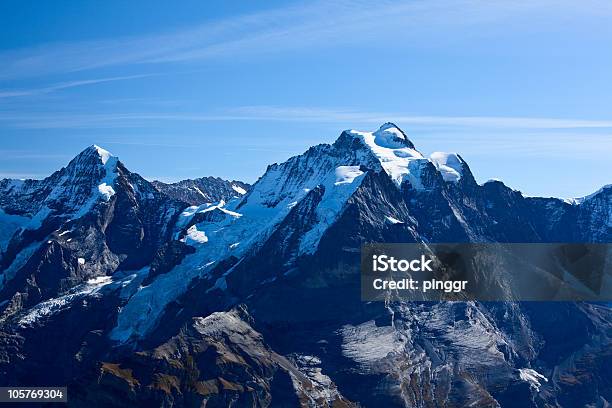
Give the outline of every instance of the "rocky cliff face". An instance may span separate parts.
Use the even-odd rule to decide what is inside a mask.
[[[568,303],[397,302],[388,304],[360,302],[359,249],[363,242],[609,242],[612,235],[612,189],[605,187],[590,197],[569,201],[552,198],[529,198],[497,181],[479,185],[460,155],[438,152],[426,159],[396,125],[386,124],[374,132],[344,131],[334,144],[316,146],[282,164],[274,164],[245,194],[231,201],[211,190],[214,202],[193,201],[176,192],[150,184],[99,148],[90,148],[45,181],[0,181],[4,225],[2,311],[0,339],[0,383],[8,385],[68,385],[74,391],[73,406],[153,406],[403,406],[412,407],[599,406],[612,398],[611,365],[612,312],[608,306]]]
[[[153,181],[152,184],[161,192],[174,199],[193,205],[210,204],[222,201],[228,202],[234,199],[237,199],[246,194],[251,185],[235,180],[229,181],[216,177],[205,177],[201,178],[184,180],[174,183],[165,183],[158,181]]]
[[[300,370],[298,366],[312,367],[315,357],[301,356],[283,357],[266,345],[261,334],[255,331],[249,323],[252,319],[243,307],[226,312],[215,312],[204,318],[199,317],[186,324],[177,334],[153,349],[130,353],[112,363],[100,362],[82,379],[77,397],[79,405],[124,406],[126,402],[151,406],[209,406],[213,407],[270,405],[292,407],[311,404],[320,407],[351,407],[355,405],[341,396],[333,383],[316,369]]]
[[[152,185],[135,173],[129,172],[117,158],[100,148],[92,146],[78,155],[65,167],[44,180],[28,180],[24,181],[4,180],[0,183],[3,211],[13,217],[19,217],[20,222],[12,225],[13,230],[6,234],[0,263],[3,269],[0,297],[6,301],[2,308],[3,320],[25,308],[58,296],[87,281],[109,277],[119,270],[137,269],[150,264],[156,252],[171,236],[171,227],[186,204],[171,199],[157,191]]]

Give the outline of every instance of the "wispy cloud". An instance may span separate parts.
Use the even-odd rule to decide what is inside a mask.
[[[188,143],[160,143],[144,141],[102,141],[106,145],[132,146],[151,147],[176,148],[187,148],[202,147],[202,144]],[[171,136],[167,136],[168,139],[171,139]]]
[[[229,120],[257,120],[299,121],[310,122],[346,122],[360,124],[368,123],[381,124],[388,121],[392,121],[408,125],[431,126],[467,127],[500,128],[555,129],[591,128],[612,128],[612,120],[593,120],[554,118],[522,117],[487,116],[445,116],[409,115],[399,112],[368,112],[343,109],[333,109],[301,107],[248,106],[229,110],[234,115],[228,115]]]
[[[12,90],[0,90],[0,98],[9,98],[27,96],[46,94],[66,89],[96,84],[142,78],[153,76],[155,74],[139,74],[141,75],[119,76],[102,78],[79,80],[69,81],[57,83],[41,87],[35,88]]]
[[[134,146],[145,147],[177,148],[181,149],[206,148],[207,146],[206,140],[201,140],[200,142],[184,143],[170,143],[152,142],[139,140],[126,142],[127,141],[109,141],[101,140],[104,145]],[[244,152],[263,152],[286,153],[295,154],[299,153],[298,151],[279,148],[277,147],[248,146],[242,145],[240,150],[235,150],[226,153],[229,154],[240,155]],[[172,136],[165,136],[170,140]]]
[[[245,106],[209,113],[155,112],[95,113],[91,114],[72,112],[52,112],[43,114],[19,112],[0,112],[0,123],[8,127],[28,129],[87,128],[115,128],[146,127],[165,122],[208,122],[231,121],[272,121],[314,123],[337,123],[343,126],[355,126],[364,125],[370,128],[388,121],[392,121],[404,126],[414,126],[436,128],[442,127],[449,128],[516,129],[612,129],[612,120],[532,117],[411,115],[400,112],[371,112],[358,110],[299,107]]]
[[[360,44],[382,40],[391,44],[425,43],[429,47],[435,46],[436,41],[446,42],[477,35],[489,35],[488,30],[473,30],[475,26],[489,24],[487,29],[495,29],[495,21],[501,21],[537,10],[545,12],[567,10],[572,14],[589,13],[595,15],[610,14],[612,8],[608,2],[593,0],[582,2],[548,0],[535,2],[500,1],[496,2],[431,0],[426,2],[418,1],[399,2],[393,1],[370,2],[366,1],[315,2],[227,18],[168,33],[65,43],[43,44],[36,47],[0,52],[0,79],[11,79],[81,71],[104,67],[203,60],[223,56],[241,57],[289,51],[311,47],[332,47],[345,44]],[[544,23],[520,29],[538,30]]]
[[[70,156],[66,154],[60,154],[48,153],[30,150],[10,150],[2,149],[0,152],[0,160],[30,160],[63,159],[70,158]]]

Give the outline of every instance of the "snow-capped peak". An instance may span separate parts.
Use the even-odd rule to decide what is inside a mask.
[[[71,213],[73,218],[77,218],[85,214],[100,199],[108,202],[115,193],[115,182],[118,172],[118,158],[112,155],[108,151],[92,144],[71,160],[67,167],[60,172],[53,188],[44,200],[45,207],[54,207],[58,201],[63,205],[65,214]]]
[[[96,151],[100,158],[103,164],[105,165],[110,157],[114,157],[110,152],[94,144],[90,147],[92,148]]]
[[[445,181],[458,182],[463,173],[463,161],[456,153],[435,152],[430,155],[430,160],[436,167]]]
[[[458,154],[452,153],[436,152],[432,153],[429,159],[425,158],[415,147],[413,143],[409,140],[404,132],[391,122],[387,122],[374,132],[366,132],[354,130],[346,131],[345,133],[362,141],[376,157],[385,171],[399,187],[404,181],[408,181],[417,190],[424,188],[421,179],[421,171],[431,162],[446,182],[458,182],[463,175],[465,162]]]
[[[81,152],[69,163],[68,168],[73,166],[80,167],[97,166],[101,165],[106,167],[108,165],[112,165],[117,162],[117,157],[113,155],[108,151],[94,144],[88,147]]]
[[[348,134],[361,140],[379,161],[382,167],[398,186],[405,180],[409,180],[411,184],[417,188],[421,185],[420,180],[420,170],[423,163],[427,161],[420,152],[417,151],[412,143],[401,130],[391,123],[386,123],[374,132],[366,132],[353,130],[347,131]]]
[[[407,147],[411,149],[415,149],[414,144],[410,141],[405,133],[394,124],[390,122],[387,122],[380,127],[377,131],[373,132],[375,139],[376,143],[380,146],[392,148],[396,148]]]

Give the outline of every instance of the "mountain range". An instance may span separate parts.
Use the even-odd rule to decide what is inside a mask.
[[[210,204],[217,203],[222,200],[226,202],[244,195],[251,185],[235,180],[229,181],[216,177],[201,177],[203,178],[183,180],[175,183],[165,183],[158,181],[153,181],[152,184],[160,191],[166,195],[191,205]]]
[[[281,407],[606,407],[612,400],[612,311],[609,304],[558,302],[362,302],[360,296],[360,247],[367,242],[519,242],[610,243],[612,232],[612,184],[581,199],[528,197],[497,180],[478,185],[466,161],[459,154],[436,152],[426,158],[397,126],[388,122],[374,132],[344,131],[333,144],[320,144],[280,164],[271,164],[254,185],[208,177],[170,184],[147,181],[99,146],[88,147],[63,168],[42,180],[1,180],[0,192],[0,386],[68,386],[70,406]]]

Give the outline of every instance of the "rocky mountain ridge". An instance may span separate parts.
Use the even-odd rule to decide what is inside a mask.
[[[161,192],[172,198],[186,203],[190,205],[213,204],[222,201],[227,202],[239,198],[247,192],[251,185],[235,180],[230,181],[215,177],[203,177],[201,178],[183,180],[173,183],[165,183],[158,181],[153,181],[152,184]]]
[[[209,192],[220,200],[212,203],[183,200],[178,190],[191,188],[187,182],[168,190],[129,172],[121,162],[96,146],[85,150],[66,167],[43,181],[0,181],[3,234],[0,346],[0,383],[10,385],[66,383],[75,391],[74,406],[124,406],[143,405],[178,406],[393,406],[424,407],[467,406],[598,406],[610,400],[612,313],[607,305],[560,303],[399,302],[386,304],[361,302],[359,292],[359,249],[363,242],[609,242],[612,235],[612,190],[609,186],[581,201],[526,197],[496,180],[479,186],[461,155],[437,152],[426,158],[398,127],[388,122],[374,132],[344,131],[335,143],[315,146],[281,164],[271,165],[259,180],[242,194],[231,186]]]

